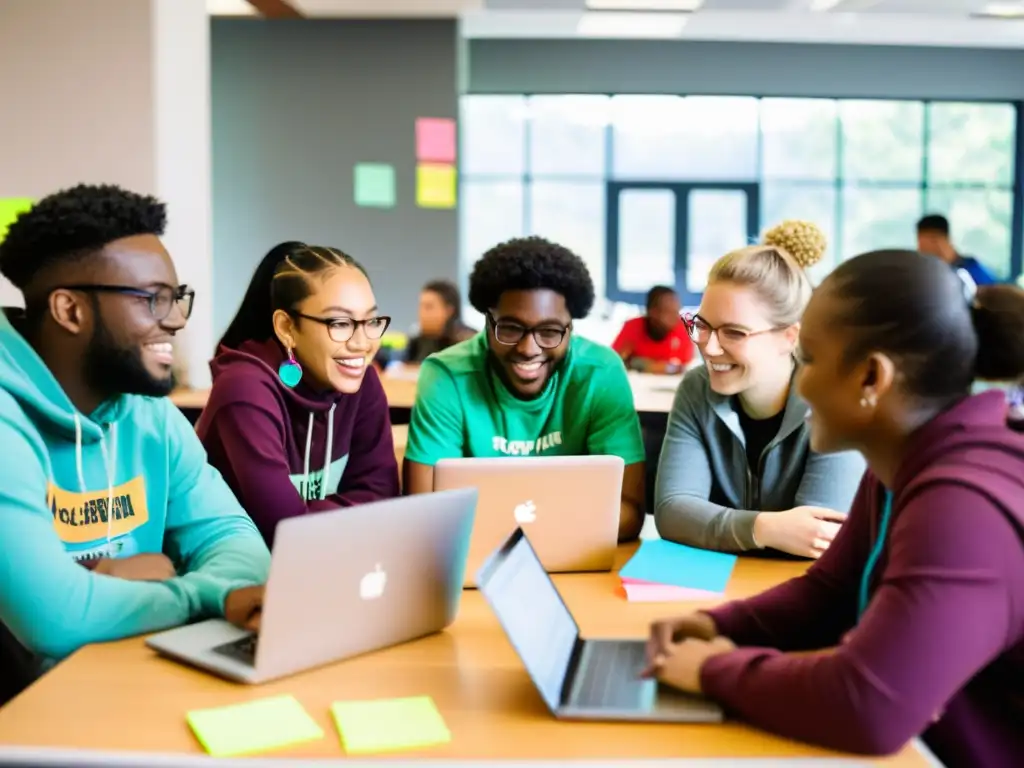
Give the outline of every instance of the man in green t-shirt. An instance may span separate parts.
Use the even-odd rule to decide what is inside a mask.
[[[619,455],[625,462],[619,533],[620,540],[635,539],[643,525],[644,472],[644,446],[630,386],[623,363],[612,349],[572,335],[572,321],[586,317],[594,302],[594,286],[583,260],[566,248],[536,237],[511,240],[490,250],[476,264],[470,278],[469,302],[485,316],[486,328],[477,336],[428,357],[422,365],[405,456],[404,481],[408,494],[433,491],[433,467],[440,459],[466,457],[598,455]]]

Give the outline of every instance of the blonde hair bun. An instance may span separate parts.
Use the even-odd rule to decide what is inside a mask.
[[[823,257],[827,249],[827,240],[824,234],[813,222],[793,219],[784,221],[768,230],[763,237],[763,244],[784,250],[801,266],[806,269],[818,263]]]

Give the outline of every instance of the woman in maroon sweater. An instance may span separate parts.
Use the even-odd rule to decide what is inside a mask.
[[[357,261],[335,249],[290,242],[274,247],[258,266],[238,313],[229,327],[212,362],[213,388],[196,428],[214,467],[218,468],[267,541],[272,544],[277,522],[284,518],[398,496],[399,484],[387,399],[372,362],[390,318],[380,315],[367,275]]]
[[[755,597],[653,625],[649,647],[649,674],[670,685],[716,699],[735,716],[781,735],[849,752],[891,754],[919,734],[948,768],[1020,766],[1024,752],[1024,436],[1007,428],[1007,403],[1001,391],[968,396],[973,379],[1009,380],[1024,375],[1024,292],[1013,286],[967,287],[940,261],[910,252],[880,250],[845,262],[824,281],[805,312],[800,337],[802,364],[797,386],[811,408],[811,445],[819,452],[859,449],[869,464],[847,521],[829,549],[805,574]]]

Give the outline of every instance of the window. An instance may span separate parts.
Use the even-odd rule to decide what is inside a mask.
[[[610,98],[603,96],[538,96],[529,99],[528,106],[530,120],[529,157],[529,173],[534,176],[579,176],[603,180],[606,168],[607,136],[610,119]]]
[[[840,102],[840,114],[842,145],[842,177],[848,181],[920,183],[922,179],[924,150],[924,106],[922,102],[902,101],[872,101],[846,100]]]
[[[837,174],[837,102],[829,100],[803,99],[773,99],[761,100],[762,175],[765,180],[817,180],[833,182]]]
[[[925,213],[942,213],[950,219],[954,243],[964,253],[976,257],[1000,278],[1016,278],[1020,273],[1024,221],[1014,221],[1015,200],[1024,179],[1015,179],[1018,104],[866,99],[800,98],[665,94],[554,94],[546,95],[469,95],[461,97],[461,256],[464,273],[485,250],[515,235],[537,234],[565,245],[579,254],[590,268],[599,299],[643,293],[656,283],[674,283],[682,244],[686,243],[687,289],[702,290],[710,263],[739,243],[744,224],[758,223],[761,231],[788,218],[811,220],[823,230],[830,244],[822,262],[809,271],[816,283],[843,260],[873,248],[915,248],[915,223]],[[744,221],[737,188],[749,189],[759,221]],[[621,290],[605,284],[609,266]],[[685,200],[670,190],[694,189]]]

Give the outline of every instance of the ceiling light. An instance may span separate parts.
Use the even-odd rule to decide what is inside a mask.
[[[825,12],[830,11],[843,2],[843,0],[810,0],[809,10],[813,12]]]
[[[1024,18],[1024,5],[1018,2],[996,2],[985,5],[980,15],[1004,18]]]
[[[688,17],[684,14],[654,13],[631,13],[602,12],[584,14],[577,27],[577,34],[582,37],[603,37],[627,39],[634,38],[674,38],[679,36],[686,24]]]
[[[693,12],[698,10],[704,4],[704,0],[587,0],[586,5],[589,10],[610,11],[662,11]]]

